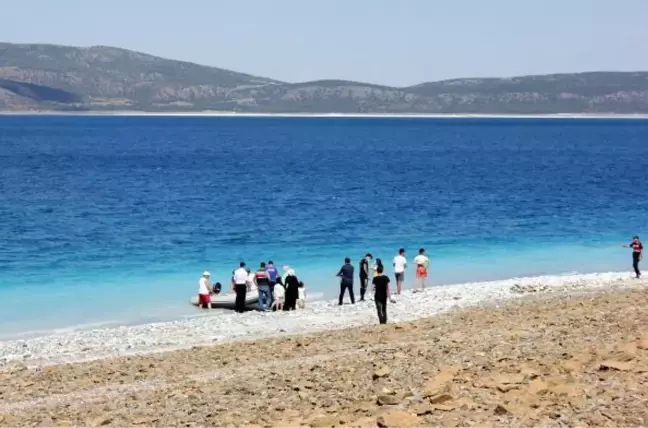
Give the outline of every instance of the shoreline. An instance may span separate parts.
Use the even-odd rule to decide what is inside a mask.
[[[335,301],[308,302],[306,309],[293,312],[271,313],[248,312],[242,315],[222,311],[209,312],[178,320],[136,325],[74,331],[31,338],[0,341],[0,371],[17,363],[33,367],[98,360],[116,357],[150,354],[239,341],[338,330],[377,324],[373,300],[346,305],[339,307]],[[637,281],[625,271],[591,274],[554,275],[428,287],[425,293],[413,294],[408,290],[393,304],[388,304],[389,324],[418,320],[462,308],[495,305],[533,294],[540,295],[567,295],[607,289],[623,289],[644,285],[645,281]]]
[[[648,320],[648,297],[644,284],[628,282],[578,293],[539,293],[501,305],[466,308],[404,323],[371,326],[186,349],[179,351],[30,369],[18,364],[1,374],[0,426],[284,426],[288,427],[501,426],[645,426],[648,377],[648,338],[644,328]]]
[[[41,116],[116,117],[221,117],[274,118],[397,118],[424,119],[559,119],[648,119],[648,113],[625,114],[605,113],[561,113],[539,114],[494,114],[446,113],[433,114],[419,113],[308,113],[295,113],[239,112],[208,110],[198,111],[178,111],[156,112],[132,110],[98,111],[89,111],[73,112],[49,110],[40,110],[36,111],[0,111],[0,116]]]

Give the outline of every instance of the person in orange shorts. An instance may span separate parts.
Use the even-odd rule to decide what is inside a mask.
[[[418,292],[419,282],[421,285],[422,291],[425,291],[426,284],[426,280],[428,275],[429,259],[425,254],[425,249],[421,248],[418,255],[414,259],[414,263],[416,267],[416,272],[414,285],[413,290],[414,293]]]

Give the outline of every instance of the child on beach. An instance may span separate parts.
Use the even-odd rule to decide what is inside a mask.
[[[300,310],[305,308],[305,302],[306,298],[305,287],[304,283],[300,280],[298,288],[298,293],[297,306]]]
[[[285,287],[277,282],[274,286],[273,295],[274,300],[272,306],[278,311],[283,310],[285,299]]]
[[[210,288],[209,283],[210,274],[208,271],[204,271],[199,281],[198,304],[199,310],[202,311],[204,305],[207,309],[211,310]]]

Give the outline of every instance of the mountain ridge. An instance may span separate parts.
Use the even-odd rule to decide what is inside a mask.
[[[132,110],[137,111],[180,111],[219,110],[239,112],[274,113],[420,113],[429,114],[452,113],[479,114],[648,113],[648,72],[604,72],[560,73],[499,78],[457,78],[400,87],[337,79],[324,79],[294,83],[183,61],[178,61],[126,49],[108,46],[75,47],[62,45],[0,43],[0,110],[9,111],[31,110],[96,111]]]

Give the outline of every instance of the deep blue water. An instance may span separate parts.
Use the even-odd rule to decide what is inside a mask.
[[[389,263],[398,247],[406,247],[410,258],[421,245],[427,248],[433,260],[432,281],[437,284],[571,271],[586,272],[627,269],[629,255],[618,246],[647,229],[648,120],[261,118],[156,117],[4,117],[0,120],[0,330],[15,331],[111,320],[136,320],[193,312],[186,299],[196,292],[199,274],[207,268],[223,283],[240,259],[254,267],[264,259],[295,266],[310,289],[332,294],[337,286],[333,275],[345,255],[357,260],[368,250]]]

